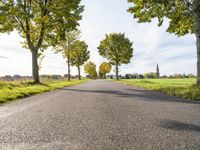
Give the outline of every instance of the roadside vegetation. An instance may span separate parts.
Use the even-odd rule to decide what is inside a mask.
[[[87,79],[82,79],[84,80],[74,80],[70,81],[62,80],[43,80],[41,84],[34,84],[33,81],[0,81],[0,104],[7,103],[7,102],[22,98],[24,98],[33,95],[49,91],[64,87],[82,83],[87,81]]]
[[[194,78],[190,79],[126,79],[118,81],[116,82],[122,83],[133,86],[141,87],[148,90],[158,91],[172,96],[176,96],[181,98],[197,100],[200,100],[200,86],[196,85],[196,79]]]

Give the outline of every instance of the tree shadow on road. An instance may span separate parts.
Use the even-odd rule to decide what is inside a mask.
[[[126,98],[145,101],[152,102],[172,102],[183,103],[196,104],[200,104],[200,102],[191,100],[186,100],[178,98],[173,96],[169,96],[162,93],[150,91],[145,90],[141,89],[132,89],[114,90],[86,90],[80,89],[62,88],[64,89],[59,89],[62,90],[71,91],[81,93],[87,93],[106,94],[111,94],[111,95],[123,98]]]
[[[159,125],[160,126],[163,128],[164,128],[172,130],[185,131],[200,132],[200,126],[198,125],[191,124],[189,123],[185,123],[178,121],[166,119],[162,121],[161,121]]]

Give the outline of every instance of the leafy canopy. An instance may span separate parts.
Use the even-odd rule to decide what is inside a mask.
[[[65,39],[61,40],[58,41],[57,44],[54,49],[55,53],[61,53],[63,57],[64,58],[68,60],[66,61],[70,61],[70,52],[73,51],[73,46],[76,41],[80,38],[80,31],[78,30],[72,30],[74,31],[70,31],[66,32],[65,37]]]
[[[78,67],[84,64],[90,57],[90,52],[88,50],[88,45],[83,41],[78,41],[80,40],[76,41],[75,41],[71,48],[73,50],[70,53],[71,62],[72,66],[74,66]]]
[[[110,73],[112,66],[111,67],[110,63],[104,62],[100,65],[99,70],[99,72],[104,75],[107,75],[105,74]]]
[[[164,19],[168,19],[169,21],[169,25],[167,31],[167,32],[174,33],[180,36],[182,36],[188,33],[192,33],[194,32],[195,20],[194,16],[192,12],[193,4],[192,0],[128,0],[129,3],[133,3],[133,6],[128,9],[128,11],[132,14],[134,14],[134,18],[138,18],[138,22],[150,22],[153,18],[157,18],[158,20],[158,26],[162,26]]]
[[[126,64],[130,63],[130,60],[133,56],[133,47],[132,49],[133,44],[129,39],[125,37],[125,34],[119,33],[113,33],[109,35],[106,35],[106,38],[100,42],[100,46],[98,47],[100,55],[106,58],[110,61],[110,63],[114,65],[118,64],[118,65],[122,64]]]
[[[25,47],[27,47],[32,50],[30,51],[37,50],[42,46],[45,50],[50,44],[55,44],[57,38],[65,38],[65,31],[69,31],[75,29],[78,24],[77,21],[81,19],[80,15],[83,10],[83,6],[80,5],[80,0],[0,0],[0,32],[12,32],[14,29],[18,31],[21,36],[26,39],[24,42]]]
[[[96,66],[93,62],[90,61],[86,63],[84,67],[84,69],[85,73],[89,74],[91,78],[96,78],[97,77]]]

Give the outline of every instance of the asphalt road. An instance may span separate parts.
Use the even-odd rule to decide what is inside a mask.
[[[13,150],[17,149],[22,150],[32,149],[43,150],[65,150],[129,150],[155,150],[159,149],[166,150],[182,149],[191,150],[200,150],[200,103],[187,100],[181,100],[177,98],[171,97],[158,93],[146,91],[141,89],[115,83],[108,81],[96,81],[90,81],[83,84],[65,88],[35,96],[14,102],[0,107],[0,150],[8,149]]]

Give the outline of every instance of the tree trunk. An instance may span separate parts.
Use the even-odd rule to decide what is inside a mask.
[[[78,68],[78,72],[79,80],[81,80],[80,70],[80,66],[76,67]]]
[[[119,74],[118,76],[119,70],[119,64],[120,63],[116,62],[116,79],[119,80]]]
[[[70,62],[69,57],[67,62],[68,66],[68,81],[72,80],[71,79],[70,68]]]
[[[196,38],[197,54],[197,84],[200,85],[200,1],[198,0],[193,0],[193,12],[195,19],[195,32]]]
[[[32,76],[35,83],[40,83],[39,74],[38,58],[38,52],[35,50],[33,50],[31,51],[32,55]]]
[[[197,45],[197,84],[200,85],[200,32],[196,33],[197,43],[196,41]],[[199,22],[199,26],[200,28],[200,24]]]

